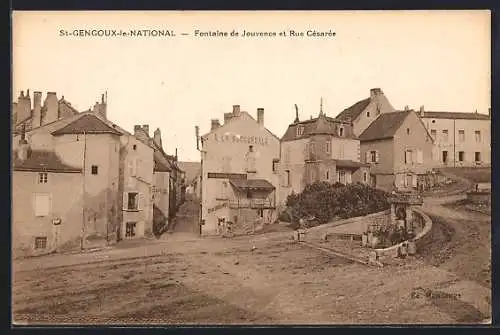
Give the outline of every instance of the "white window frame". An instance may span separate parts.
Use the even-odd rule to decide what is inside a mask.
[[[447,129],[443,129],[442,132],[442,141],[444,142],[448,142],[449,140],[449,133]]]
[[[459,129],[458,132],[458,138],[459,142],[465,142],[465,130],[463,129]]]
[[[475,141],[476,143],[480,143],[482,142],[481,131],[479,130],[475,130]]]

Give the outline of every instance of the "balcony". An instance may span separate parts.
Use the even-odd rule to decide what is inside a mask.
[[[229,202],[229,207],[234,209],[235,208],[241,208],[262,209],[273,209],[275,208],[275,204],[273,200],[271,199],[266,199],[258,198],[254,199],[244,198],[241,198],[237,199],[231,199],[227,202]]]

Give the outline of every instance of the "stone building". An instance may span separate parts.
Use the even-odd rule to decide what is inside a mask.
[[[491,166],[491,108],[487,114],[473,113],[461,113],[441,112],[425,111],[423,105],[418,113],[434,140],[436,145],[433,152],[433,162],[435,167],[470,167]]]
[[[361,142],[361,155],[365,163],[370,164],[370,184],[375,187],[381,188],[386,190],[416,188],[421,184],[423,185],[432,167],[432,153],[434,145],[433,139],[420,118],[415,111],[407,110],[382,114],[365,129],[359,137]]]
[[[379,115],[387,113],[396,111],[380,88],[371,88],[369,97],[359,101],[344,110],[339,115],[335,116],[337,120],[343,121],[348,123],[352,123],[352,131],[355,136],[359,136]]]
[[[224,123],[221,125],[218,119],[212,119],[210,132],[201,137],[201,203],[202,235],[219,234],[219,221],[231,222],[235,234],[249,232],[256,223],[263,224],[273,222],[276,218],[277,192],[279,181],[277,162],[280,152],[280,140],[264,126],[264,108],[257,109],[257,119],[253,118],[248,112],[241,111],[239,105],[234,105],[232,113],[224,113]]]
[[[281,140],[281,160],[279,166],[281,179],[280,188],[280,199],[283,205],[290,193],[301,193],[306,185],[318,181],[348,184],[354,182],[369,183],[369,165],[360,161],[360,140],[354,135],[352,123],[329,117],[321,110],[318,117],[308,120],[300,121],[297,108],[294,122],[289,125]]]

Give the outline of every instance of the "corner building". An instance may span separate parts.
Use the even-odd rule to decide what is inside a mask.
[[[218,226],[221,219],[232,222],[233,232],[238,235],[251,231],[255,222],[270,223],[276,219],[277,190],[279,181],[277,165],[280,152],[280,139],[264,127],[264,108],[257,109],[257,120],[248,113],[240,110],[240,106],[234,105],[232,113],[224,113],[224,124],[221,125],[218,119],[212,119],[211,124],[211,130],[201,138],[201,160],[202,168],[201,186],[202,210],[201,216],[202,224],[201,235],[214,235],[220,233]]]

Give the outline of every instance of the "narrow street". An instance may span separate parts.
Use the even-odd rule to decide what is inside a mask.
[[[22,260],[14,263],[13,311],[15,321],[22,323],[50,323],[181,324],[212,324],[216,323],[259,324],[424,323],[477,323],[489,318],[491,309],[489,260],[490,217],[446,208],[441,205],[460,196],[444,198],[441,194],[439,200],[427,197],[424,210],[431,215],[435,223],[430,235],[421,247],[421,255],[397,266],[369,267],[336,258],[291,242],[289,232],[275,232],[229,239],[211,237],[201,238],[189,230],[194,220],[178,221],[173,233],[143,244],[86,254],[56,255]]]

